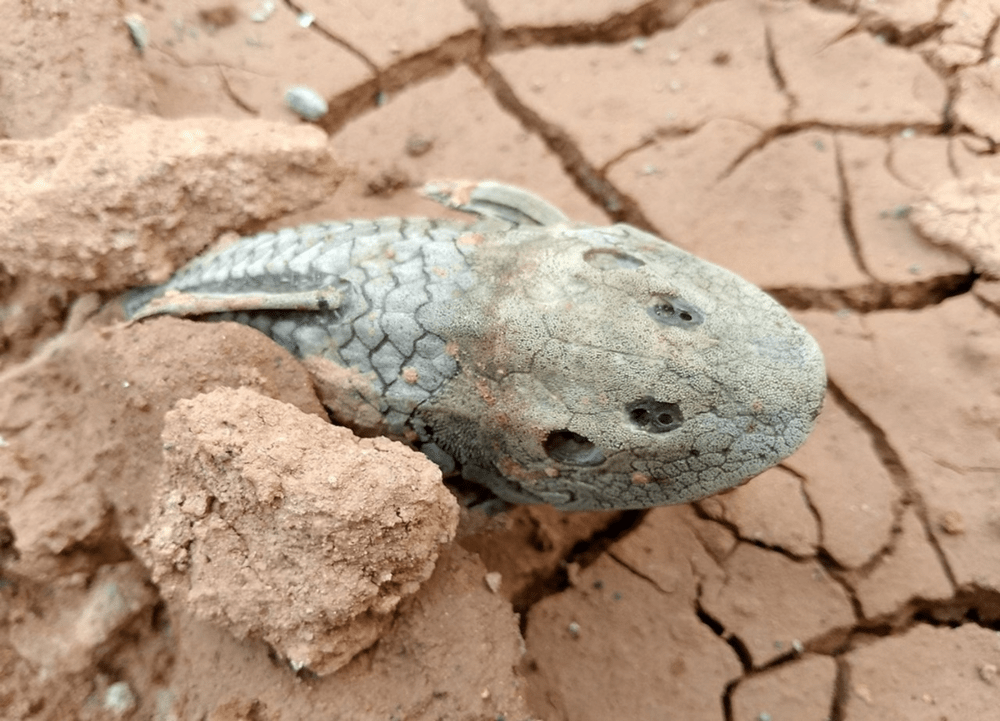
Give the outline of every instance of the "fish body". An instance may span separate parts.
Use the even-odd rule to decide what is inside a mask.
[[[126,315],[136,319],[162,314],[241,322],[259,329],[304,361],[334,419],[364,434],[383,434],[410,442],[447,470],[454,468],[510,503],[547,503],[566,510],[639,508],[692,501],[734,487],[787,457],[805,440],[821,407],[826,381],[823,357],[815,341],[780,305],[754,285],[659,238],[625,224],[601,227],[570,223],[560,211],[526,191],[496,183],[429,185],[430,197],[480,217],[472,222],[400,218],[322,223],[249,236],[197,258],[161,287],[138,292],[125,302]]]

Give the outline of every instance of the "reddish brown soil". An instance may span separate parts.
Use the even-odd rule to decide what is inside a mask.
[[[807,3],[803,0],[630,1],[462,0],[291,3],[129,0],[5,2],[10,29],[0,44],[0,327],[0,719],[419,719],[990,720],[1000,707],[1000,336],[1000,155],[1000,14],[983,0]],[[103,304],[121,289],[161,279],[220,236],[328,218],[443,213],[414,190],[434,178],[494,178],[533,189],[581,221],[629,221],[740,273],[787,304],[820,341],[828,361],[830,392],[815,433],[796,455],[737,490],[696,504],[637,513],[564,513],[525,506],[493,520],[458,510],[428,461],[396,443],[358,439],[319,420],[326,417],[303,365],[251,328],[163,319],[126,326]],[[329,102],[330,111],[313,125],[295,118],[282,99],[289,86],[309,85]],[[125,18],[147,33],[141,52],[131,41]]]

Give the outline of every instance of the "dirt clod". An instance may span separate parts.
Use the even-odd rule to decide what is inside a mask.
[[[400,600],[414,593],[433,571],[439,546],[453,539],[458,520],[457,503],[440,482],[440,471],[422,455],[386,438],[357,439],[347,430],[246,389],[220,389],[177,404],[167,415],[162,438],[165,451],[164,474],[153,499],[155,509],[137,544],[164,599],[200,619],[214,622],[240,637],[263,638],[295,667],[325,675],[340,668],[384,633]]]

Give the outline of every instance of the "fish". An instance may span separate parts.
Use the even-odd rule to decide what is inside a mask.
[[[494,181],[430,183],[423,191],[432,199],[471,216],[468,220],[413,218],[332,221],[254,234],[204,252],[162,285],[133,291],[122,304],[132,322],[160,315],[244,323],[264,333],[304,362],[332,419],[364,435],[384,435],[409,443],[449,473],[457,473],[509,504],[545,503],[562,510],[637,509],[695,501],[740,485],[793,453],[811,433],[825,397],[826,373],[822,352],[814,339],[779,303],[753,284],[654,235],[627,224],[599,226],[571,222],[559,209],[529,191]]]

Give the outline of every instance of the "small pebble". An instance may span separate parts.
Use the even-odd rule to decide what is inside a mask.
[[[489,572],[485,574],[484,580],[487,586],[494,594],[498,593],[501,586],[502,576],[499,572]]]
[[[406,153],[412,157],[418,157],[427,153],[433,146],[433,140],[424,136],[417,134],[413,134],[407,139],[406,146]]]
[[[311,26],[315,20],[315,16],[311,13],[307,12],[303,12],[298,15],[297,20],[298,24],[303,28],[307,28]]]
[[[581,586],[581,568],[579,563],[575,562],[570,562],[566,564],[566,572],[568,581],[571,586],[576,587]]]
[[[129,31],[133,43],[141,55],[149,43],[149,31],[142,16],[136,13],[132,13],[124,16],[123,20]]]
[[[856,684],[853,688],[854,693],[868,704],[871,705],[873,702],[873,697],[869,688],[863,684]]]
[[[995,664],[987,663],[979,666],[979,674],[981,679],[987,683],[993,685],[996,680],[998,672],[997,666]]]
[[[634,52],[638,53],[642,53],[646,48],[648,41],[645,37],[641,37],[633,40],[631,45]]]
[[[944,513],[940,521],[940,528],[947,534],[955,536],[964,534],[965,530],[965,525],[963,517],[960,512],[952,510]]]
[[[311,121],[316,121],[325,115],[329,109],[326,100],[315,91],[305,86],[294,86],[287,90],[285,96],[285,103],[290,109],[304,119]]]
[[[109,685],[105,692],[103,704],[105,708],[115,716],[122,717],[128,714],[136,708],[137,704],[136,696],[126,682],[120,681]]]
[[[258,23],[262,23],[269,19],[274,12],[276,8],[275,2],[272,0],[263,0],[255,11],[250,14],[251,21]]]
[[[886,219],[901,220],[907,218],[911,210],[911,206],[907,205],[898,205],[890,209],[879,211],[879,217],[882,219]]]
[[[580,625],[576,622],[571,622],[568,626],[568,630],[570,634],[573,638],[579,638],[581,629]]]

